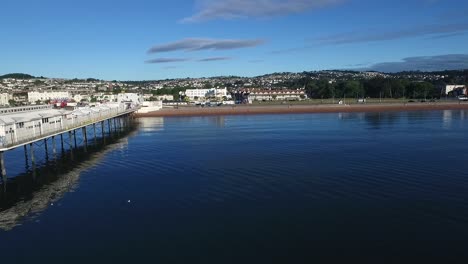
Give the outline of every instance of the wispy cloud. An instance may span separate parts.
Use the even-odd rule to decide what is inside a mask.
[[[415,70],[426,71],[449,70],[468,69],[468,54],[448,54],[446,55],[430,56],[410,57],[402,59],[402,61],[398,62],[388,62],[378,63],[364,69],[359,70],[373,70],[383,72],[390,72],[411,71]]]
[[[152,59],[145,61],[145,63],[154,64],[165,63],[182,62],[192,60],[188,58],[155,58],[157,59]]]
[[[255,47],[261,45],[265,43],[265,41],[261,39],[249,39],[245,40],[235,39],[220,39],[198,38],[187,38],[178,41],[160,45],[155,46],[149,49],[147,53],[159,53],[177,51],[189,51],[212,50],[225,50],[245,48],[251,47]]]
[[[186,23],[200,22],[205,21],[219,19],[234,19],[248,17],[265,17],[282,16],[295,13],[300,13],[311,10],[325,7],[341,3],[348,0],[202,0],[204,1],[198,0],[199,11],[192,16],[182,19],[181,22]]]
[[[443,34],[439,35],[429,36],[428,39],[440,39],[453,37],[462,35],[466,33],[467,32],[457,32],[453,33]]]
[[[232,60],[232,58],[230,57],[211,57],[209,58],[205,58],[197,60],[199,62],[208,62],[217,61]]]
[[[406,38],[430,36],[440,38],[453,36],[456,34],[463,34],[468,32],[468,23],[459,23],[455,24],[444,24],[428,25],[404,29],[403,30],[391,31],[374,30],[366,32],[356,32],[333,35],[314,39],[312,40],[318,44],[346,44],[355,43],[372,42],[392,40]]]

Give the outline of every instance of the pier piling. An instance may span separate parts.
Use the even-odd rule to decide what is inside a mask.
[[[48,156],[48,148],[47,139],[44,139],[44,144],[46,156]]]
[[[32,142],[30,145],[30,149],[31,161],[34,168],[35,165],[35,161],[34,150],[34,146]]]
[[[88,140],[87,133],[87,127],[83,127],[82,130],[82,132],[84,139],[85,144],[87,144]]]
[[[3,180],[7,179],[6,178],[6,171],[4,157],[4,152],[0,152],[0,161],[1,175]]]
[[[62,152],[64,152],[64,145],[63,138],[63,134],[60,134],[61,146]]]
[[[27,145],[25,145],[23,146],[24,150],[25,162],[27,168],[28,166],[28,158],[27,149]]]
[[[76,150],[77,146],[76,131],[76,130],[77,129],[73,130],[74,143],[74,147]]]
[[[52,136],[51,140],[52,138],[52,147],[54,158],[56,155],[56,145],[55,136]]]
[[[72,131],[67,132],[69,133],[69,141],[70,149],[73,149],[72,135]]]
[[[97,144],[96,127],[96,125],[94,122],[93,127],[94,134],[93,132],[94,136],[94,144]]]

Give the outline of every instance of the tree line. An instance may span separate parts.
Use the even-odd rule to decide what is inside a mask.
[[[289,83],[282,83],[283,87],[296,89],[304,87],[309,97],[314,98],[365,98],[369,97],[374,98],[403,98],[418,99],[423,98],[427,99],[434,98],[440,98],[442,83],[433,83],[425,81],[412,81],[405,79],[399,79],[379,78],[356,80],[349,80],[331,81],[328,79],[322,79],[316,80],[308,78],[303,78]]]

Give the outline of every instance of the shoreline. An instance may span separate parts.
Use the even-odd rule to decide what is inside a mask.
[[[351,105],[276,105],[262,106],[240,105],[231,106],[209,107],[188,107],[168,108],[153,112],[136,114],[136,117],[153,117],[204,116],[227,115],[249,115],[272,114],[291,114],[314,113],[342,113],[365,112],[394,112],[417,111],[459,110],[468,110],[468,103],[408,103],[406,104],[365,104],[359,105],[355,104]]]

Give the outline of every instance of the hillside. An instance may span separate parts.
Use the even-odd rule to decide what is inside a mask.
[[[28,74],[18,73],[11,73],[9,74],[1,75],[0,78],[1,79],[13,78],[16,79],[31,79],[36,78],[33,76]]]

